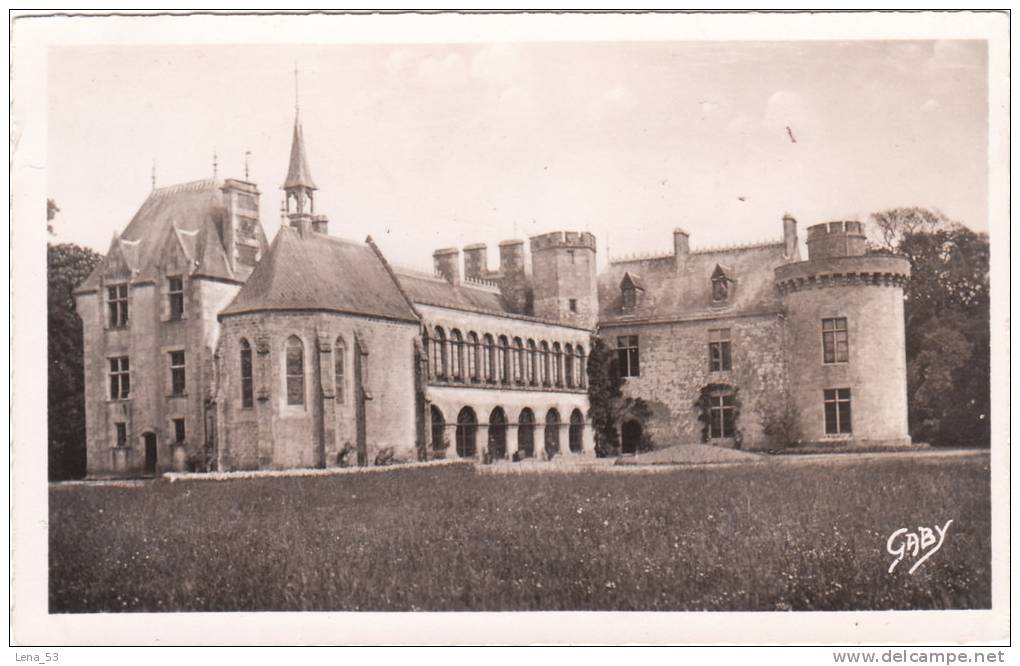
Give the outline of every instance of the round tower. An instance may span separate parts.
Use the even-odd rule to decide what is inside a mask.
[[[879,446],[911,444],[908,430],[903,286],[910,277],[910,263],[904,256],[867,255],[863,223],[856,221],[838,221],[814,225],[807,229],[808,260],[786,264],[775,268],[776,286],[785,304],[787,324],[787,347],[791,401],[799,417],[799,437],[806,442]]]
[[[589,232],[565,232],[561,231],[530,237],[532,265],[533,308],[535,316],[594,329],[598,313],[596,270],[596,250],[595,237]]]

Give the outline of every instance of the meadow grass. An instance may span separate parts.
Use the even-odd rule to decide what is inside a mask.
[[[153,481],[141,487],[53,486],[50,492],[50,612],[149,611],[417,610],[841,610],[986,608],[990,606],[990,504],[988,458],[955,460],[871,460],[833,465],[761,465],[708,469],[676,469],[665,473],[485,475],[468,466],[398,470],[385,474],[208,481]],[[911,575],[907,560],[890,575],[886,539],[895,529],[942,524],[953,518],[943,548]]]

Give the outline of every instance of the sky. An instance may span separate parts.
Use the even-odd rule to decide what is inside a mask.
[[[150,192],[153,163],[158,187],[212,177],[215,152],[219,177],[244,177],[245,151],[250,151],[249,178],[261,188],[262,222],[270,239],[276,234],[295,112],[295,65],[299,68],[298,94],[309,163],[318,188],[315,211],[329,215],[331,234],[360,240],[371,234],[392,262],[429,269],[433,249],[486,241],[494,268],[500,241],[555,230],[587,230],[597,236],[600,261],[633,253],[670,253],[674,227],[690,231],[692,249],[780,238],[784,213],[793,214],[800,227],[837,219],[867,220],[868,213],[897,206],[933,207],[977,230],[988,230],[988,102],[986,45],[981,41],[480,43],[474,44],[58,47],[49,52],[47,194],[59,204],[55,241],[79,243],[105,253],[114,232],[123,229]]]

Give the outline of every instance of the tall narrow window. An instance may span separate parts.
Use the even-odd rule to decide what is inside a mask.
[[[184,314],[185,305],[183,285],[183,278],[179,276],[168,277],[168,288],[170,320],[178,320],[182,318]]]
[[[640,377],[639,339],[636,335],[618,336],[617,341],[617,348],[619,371],[621,377]]]
[[[185,351],[173,351],[169,353],[170,361],[171,383],[171,393],[175,396],[180,396],[184,394],[186,390],[185,359]]]
[[[499,382],[506,385],[509,381],[510,371],[509,344],[506,336],[500,336],[498,339],[498,360]]]
[[[253,374],[252,351],[251,345],[246,339],[242,338],[241,341],[240,362],[241,392],[242,408],[249,408],[253,407]]]
[[[128,357],[115,357],[109,359],[110,369],[109,379],[110,389],[110,398],[114,400],[128,398],[130,394],[130,374],[129,361]]]
[[[538,370],[538,358],[536,345],[533,339],[529,339],[527,342],[527,353],[528,357],[527,366],[527,383],[532,386],[537,385],[539,373]]]
[[[116,432],[116,447],[123,448],[127,446],[127,434],[126,423],[122,422],[118,422],[115,424]]]
[[[567,388],[574,388],[575,365],[576,361],[575,359],[572,345],[566,344],[564,348],[564,361],[565,383]]]
[[[730,329],[709,329],[709,345],[710,371],[714,372],[723,371],[728,371],[732,369],[731,354],[731,344]]]
[[[126,326],[128,322],[128,287],[125,283],[108,287],[109,328],[117,328]]]
[[[286,392],[288,405],[305,405],[304,361],[303,344],[297,336],[292,336],[287,340],[285,357],[286,371]]]
[[[476,383],[480,381],[480,372],[479,343],[477,334],[472,331],[467,335],[467,373],[471,382]]]
[[[446,379],[448,371],[448,355],[445,332],[441,327],[436,327],[435,331],[433,358],[435,365],[435,374],[438,379]]]
[[[577,299],[568,299],[569,311],[572,313],[578,313],[577,304]]]
[[[710,438],[728,438],[734,436],[735,414],[735,397],[731,394],[710,395]]]
[[[451,375],[453,380],[458,381],[463,381],[463,341],[461,333],[458,329],[452,329],[450,336],[450,342],[451,352],[450,356],[451,362]]]
[[[557,342],[553,344],[553,353],[554,383],[556,387],[563,387],[563,355],[560,343]]]
[[[175,436],[175,443],[179,444],[184,443],[186,438],[185,423],[185,419],[182,418],[173,419],[174,432]]]
[[[513,374],[514,382],[519,385],[524,384],[525,370],[525,360],[522,340],[516,336],[513,340]]]
[[[825,434],[848,434],[852,432],[851,423],[851,395],[849,388],[825,389],[824,391]]]
[[[548,343],[546,341],[542,341],[540,346],[541,356],[541,363],[540,367],[541,375],[541,382],[543,386],[550,386],[551,381],[550,362],[550,351]]]
[[[345,390],[346,374],[345,369],[346,347],[342,337],[338,337],[334,346],[334,380],[335,400],[339,403],[343,403],[345,399]]]
[[[483,346],[482,350],[483,364],[483,373],[485,381],[491,383],[495,383],[496,374],[496,350],[493,337],[489,334],[485,334],[483,338]]]
[[[578,359],[578,388],[586,388],[587,382],[587,375],[586,356],[584,348],[580,345],[576,348],[576,352]]]
[[[848,362],[848,335],[846,318],[822,319],[823,347],[824,363],[843,363]]]

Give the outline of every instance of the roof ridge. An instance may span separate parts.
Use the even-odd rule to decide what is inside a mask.
[[[155,189],[150,193],[149,198],[159,198],[183,192],[188,192],[201,191],[205,189],[215,188],[218,181],[214,179],[200,179],[198,180],[170,185]]]
[[[705,254],[734,251],[734,250],[759,249],[774,246],[781,246],[785,247],[785,241],[782,239],[773,239],[771,240],[764,240],[747,243],[742,243],[727,245],[727,244],[712,246],[707,246],[693,250],[689,254]]]

